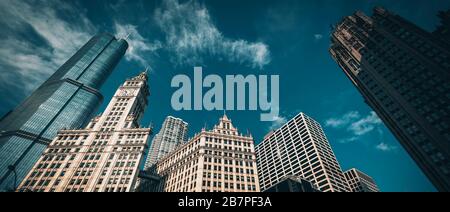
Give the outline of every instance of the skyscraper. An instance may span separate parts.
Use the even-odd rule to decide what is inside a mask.
[[[180,146],[170,153],[165,156],[153,166],[150,174],[157,174],[161,177],[160,186],[155,186],[159,190],[148,190],[145,186],[144,181],[142,191],[186,192],[260,192],[256,163],[256,156],[254,150],[254,142],[252,136],[245,136],[239,133],[225,114],[220,120],[219,124],[215,126],[213,130],[209,131],[204,129],[193,137],[190,141]]]
[[[321,192],[315,188],[313,184],[301,178],[293,176],[287,176],[277,183],[264,191],[262,192]]]
[[[445,43],[446,41],[449,46],[450,44],[450,10],[446,10],[448,11],[440,11],[438,15],[438,16],[440,19],[441,24],[438,27],[433,33],[434,34],[437,36],[439,36]]]
[[[263,141],[256,146],[257,164],[261,190],[265,190],[280,182],[289,176],[295,176],[311,182],[318,190],[325,192],[345,192],[349,191],[349,187],[338,162],[324,133],[320,124],[302,112],[294,118],[278,129],[266,136]]]
[[[128,47],[127,41],[119,40],[108,34],[101,34],[94,37],[63,65],[45,82],[16,108],[2,119],[0,123],[0,191],[14,190],[16,185],[23,179],[33,166],[47,146],[55,136],[58,130],[65,128],[70,129],[79,128],[86,124],[93,115],[103,98],[98,90],[125,53]]]
[[[362,94],[366,101],[375,111],[438,190],[443,191],[450,191],[450,64],[450,46],[442,37],[445,30],[439,33],[430,33],[409,22],[401,17],[381,8],[375,8],[373,16],[369,17],[361,12],[356,13],[343,19],[334,29],[330,51],[333,58],[339,65],[347,76]]]
[[[344,174],[352,192],[379,192],[379,189],[375,182],[371,177],[364,173],[354,168],[344,172]]]
[[[188,124],[181,119],[170,116],[168,116],[165,120],[160,131],[153,139],[145,165],[145,169],[149,168],[153,165],[160,159],[167,154],[174,150],[178,145],[182,144],[187,141],[187,136]]]
[[[151,133],[151,128],[139,128],[139,122],[148,103],[147,97],[149,96],[146,71],[137,76],[127,80],[116,92],[103,114],[92,119],[86,128],[77,130],[60,130],[56,136],[17,190],[22,191],[45,192],[125,192],[134,191],[140,166],[144,163],[144,152],[147,147],[148,138]]]

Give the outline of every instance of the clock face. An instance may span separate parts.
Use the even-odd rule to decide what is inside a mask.
[[[135,91],[127,90],[122,90],[120,94],[122,96],[132,96],[134,92]]]

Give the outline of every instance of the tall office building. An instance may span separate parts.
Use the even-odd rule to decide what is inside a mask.
[[[298,177],[292,176],[287,176],[279,182],[267,189],[262,192],[319,192],[312,183]]]
[[[89,121],[100,104],[103,98],[98,90],[125,53],[128,47],[126,40],[119,40],[108,34],[101,34],[94,37],[63,65],[45,82],[16,108],[2,119],[0,123],[0,191],[14,190],[16,185],[20,182],[31,169],[47,146],[55,136],[58,130],[65,128],[72,129],[81,127]]]
[[[438,36],[445,42],[447,42],[448,45],[450,45],[450,10],[446,10],[448,11],[440,11],[438,15],[439,19],[440,17],[440,22],[441,22],[437,29],[432,33]]]
[[[371,177],[364,173],[354,168],[344,172],[344,174],[352,192],[379,192],[379,189],[375,182]]]
[[[148,169],[164,156],[174,150],[177,146],[182,144],[186,142],[187,136],[188,124],[181,119],[170,116],[168,116],[165,120],[159,132],[153,139],[145,165],[145,169]]]
[[[438,34],[428,32],[402,18],[382,8],[375,8],[373,16],[369,17],[361,12],[357,12],[353,15],[345,18],[336,26],[332,35],[331,54],[347,76],[362,94],[366,101],[384,122],[438,190],[443,191],[450,191],[450,56],[450,47]]]
[[[139,122],[148,103],[147,97],[149,96],[146,71],[138,76],[127,80],[116,92],[113,98],[102,115],[93,118],[85,129],[60,131],[19,187],[18,191],[49,192],[128,192],[134,190],[140,166],[144,163],[144,152],[147,147],[148,138],[151,133],[151,128],[139,128]]]
[[[157,174],[161,177],[159,186],[153,186],[157,189],[149,190],[153,187],[144,188],[141,188],[140,191],[188,192],[260,192],[256,163],[256,156],[254,150],[254,142],[252,136],[245,136],[239,133],[225,114],[220,120],[219,124],[215,126],[213,130],[209,131],[204,129],[193,137],[190,141],[180,146],[160,160],[151,170],[146,170],[152,174]]]
[[[301,113],[278,129],[267,135],[261,143],[256,146],[257,164],[261,190],[265,190],[282,181],[286,176],[294,176],[299,177],[312,183],[319,190],[325,192],[345,192],[349,191],[349,187],[338,162],[324,133],[320,124],[303,113]]]

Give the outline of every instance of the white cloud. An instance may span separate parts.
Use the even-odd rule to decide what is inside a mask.
[[[356,119],[360,118],[360,115],[358,111],[351,111],[338,118],[331,118],[327,120],[326,121],[326,126],[330,126],[336,128],[337,128],[348,125],[350,122],[355,120]]]
[[[286,6],[285,4],[281,4],[277,5],[273,5],[272,7],[267,8],[266,14],[264,14],[263,19],[259,27],[263,28],[265,30],[269,31],[269,33],[278,33],[276,34],[291,33],[295,30],[298,30],[299,25],[302,25],[299,23],[301,20],[300,15],[303,11],[300,11],[300,7],[290,5]]]
[[[381,151],[386,152],[392,151],[397,149],[397,147],[392,145],[387,144],[383,142],[382,142],[374,147],[376,148],[376,149]]]
[[[323,35],[321,34],[314,34],[314,37],[315,41],[318,41],[322,39],[323,37]]]
[[[281,127],[282,126],[287,123],[287,118],[282,116],[276,116],[278,117],[273,117],[273,121],[274,120],[269,128],[271,130],[275,130]]]
[[[375,112],[371,111],[371,113],[367,116],[351,124],[348,129],[356,135],[363,135],[374,130],[377,125],[382,124],[382,122],[376,114]]]
[[[340,117],[327,119],[325,122],[326,126],[338,129],[345,128],[345,130],[351,134],[351,136],[344,138],[339,140],[339,143],[348,143],[356,141],[360,139],[360,137],[376,129],[380,135],[382,132],[378,126],[382,124],[382,122],[373,110],[366,117],[362,117],[358,111],[351,111],[346,113]]]
[[[0,33],[2,41],[2,46],[0,50],[0,90],[7,91],[24,90],[25,95],[34,89],[53,73],[61,65],[95,34],[95,29],[91,22],[87,19],[84,12],[80,10],[75,6],[65,1],[57,1],[49,0],[44,2],[25,0],[20,1],[12,0],[2,0],[0,3],[0,25],[3,29]],[[76,23],[67,23],[62,16],[71,18],[75,17]],[[21,99],[23,94],[18,94],[15,91],[13,98]],[[31,40],[30,35],[38,40]]]
[[[127,4],[126,0],[118,0],[116,1],[110,1],[108,5],[113,11],[117,13],[121,12],[121,9],[123,9],[123,6]]]
[[[146,59],[142,56],[146,53],[152,53],[163,47],[160,41],[155,41],[151,43],[140,34],[136,26],[128,24],[123,25],[115,21],[115,25],[116,37],[126,39],[129,45],[129,47],[125,55],[125,59],[129,61],[134,61],[138,63],[142,66],[151,68],[149,62],[150,57]]]
[[[357,136],[353,136],[351,137],[340,139],[339,138],[338,142],[344,144],[354,142],[358,140],[360,138]]]
[[[162,7],[155,11],[154,20],[165,34],[167,44],[166,48],[174,54],[174,62],[178,64],[183,64],[196,65],[203,62],[203,55],[209,55],[232,62],[243,63],[251,65],[252,67],[261,69],[266,65],[270,63],[270,53],[267,45],[261,42],[251,42],[240,39],[235,40],[225,37],[214,24],[206,7],[195,1],[188,1],[184,3],[179,3],[178,0],[165,0]]]

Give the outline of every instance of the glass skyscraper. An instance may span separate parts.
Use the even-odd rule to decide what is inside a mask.
[[[61,129],[76,129],[82,127],[91,119],[103,98],[98,90],[128,49],[128,43],[122,39],[117,39],[113,36],[108,34],[100,34],[95,36],[64,64],[45,82],[16,108],[0,120],[0,191],[7,191],[15,189],[34,165],[46,147]]]

